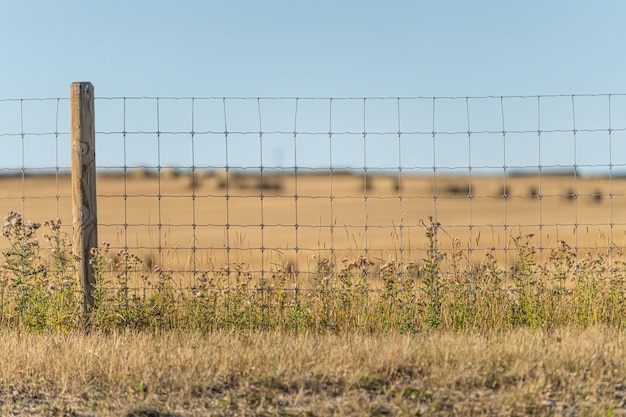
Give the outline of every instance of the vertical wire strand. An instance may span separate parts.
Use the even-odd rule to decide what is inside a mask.
[[[26,172],[25,163],[25,141],[24,120],[23,99],[20,99],[20,126],[21,148],[21,185],[22,215],[26,217],[25,206],[25,202],[26,198],[25,193],[25,170]]]
[[[470,260],[467,271],[469,288],[470,292],[472,292],[473,284],[473,272],[472,267],[473,263],[472,261],[474,248],[473,243],[473,195],[472,172],[473,168],[472,161],[472,135],[470,115],[469,97],[466,97],[465,101],[466,109],[468,153],[468,194],[469,226],[468,231],[469,235],[468,254],[468,259]]]
[[[127,140],[127,100],[125,96],[123,99],[123,128],[122,132],[123,146],[123,209],[124,218],[123,229],[124,251],[128,251],[128,230],[129,226],[128,221],[128,186],[127,182],[128,178],[128,171],[127,148],[128,147]]]
[[[160,118],[160,100],[158,96],[156,99],[156,115],[157,129],[156,133],[157,137],[157,195],[158,208],[157,210],[158,222],[157,226],[158,234],[158,253],[159,265],[163,265],[163,230],[161,206],[162,200],[161,176],[162,172],[161,159],[161,141]]]
[[[404,248],[403,227],[404,223],[403,206],[403,191],[402,187],[403,175],[402,150],[402,135],[401,114],[400,99],[399,96],[396,100],[397,124],[398,156],[398,167],[397,188],[398,208],[399,212],[398,231],[398,252],[399,271],[400,288],[402,292],[404,289]]]
[[[333,202],[334,198],[333,187],[333,153],[332,140],[333,136],[332,125],[332,106],[333,100],[331,97],[329,100],[329,131],[328,135],[329,141],[329,170],[330,192],[329,198],[330,206],[330,219],[329,223],[330,239],[330,259],[333,264],[335,260],[335,252],[334,229],[334,221]],[[333,276],[332,273],[329,282],[332,288],[333,284]]]
[[[294,250],[295,252],[294,279],[295,302],[298,306],[299,298],[299,273],[300,269],[299,258],[300,245],[299,238],[299,233],[298,200],[299,196],[298,183],[298,157],[297,146],[298,134],[297,130],[298,112],[298,98],[295,98],[294,124],[293,125],[293,137],[294,177],[294,221],[295,243]]]
[[[192,190],[191,199],[192,221],[192,252],[191,256],[192,268],[193,286],[197,287],[197,240],[196,202],[196,168],[195,145],[195,98],[191,97],[191,130],[190,134],[191,142],[191,160],[192,164],[191,171],[191,192]]]
[[[56,218],[60,218],[60,214],[59,205],[60,201],[59,184],[59,175],[60,171],[59,160],[59,118],[60,100],[61,99],[57,98],[56,103],[55,126],[55,134],[54,132],[55,140],[55,206]]]
[[[433,213],[432,217],[435,224],[439,224],[438,220],[437,203],[438,196],[437,183],[437,177],[436,146],[436,98],[433,96],[432,111],[432,133],[433,155]],[[434,229],[434,237],[432,241],[432,246],[428,248],[431,253],[426,256],[434,255],[439,249],[439,243],[437,237],[437,226]],[[438,271],[432,271],[434,281],[433,285],[434,287],[432,297],[436,306],[438,294]],[[431,228],[431,225],[427,226]]]
[[[230,217],[230,177],[228,137],[229,136],[227,118],[227,114],[226,97],[222,98],[224,125],[224,133],[225,155],[225,193],[226,217],[225,233],[226,235],[226,264],[227,284],[229,290],[231,287],[231,258]]]
[[[507,202],[509,195],[507,180],[508,173],[507,172],[507,149],[506,145],[507,137],[507,133],[505,119],[505,110],[503,98],[501,95],[500,100],[501,122],[503,150],[502,156],[503,164],[503,211],[503,250],[505,266],[505,270],[509,270],[508,247],[508,239]]]
[[[124,252],[127,253],[129,248],[128,243],[128,230],[129,226],[128,221],[128,190],[127,181],[128,177],[127,140],[127,100],[125,96],[123,99],[123,128],[122,132],[123,144],[123,213],[124,217],[123,230]],[[125,264],[124,273],[124,307],[127,313],[129,309],[129,284],[130,273],[129,268]],[[128,325],[128,319],[125,319],[125,325]]]
[[[578,197],[577,178],[578,174],[577,157],[577,134],[576,121],[575,100],[575,96],[573,95],[571,96],[572,124],[573,128],[572,132],[573,138],[573,166],[574,170],[573,174],[574,192],[574,224],[573,228],[574,232],[575,252],[577,259],[579,251],[578,209]]]
[[[539,261],[541,265],[543,262],[543,251],[544,247],[543,236],[543,191],[542,158],[542,147],[541,112],[541,96],[537,96],[537,132],[538,154],[538,176],[539,190],[538,194],[539,206]]]
[[[264,202],[264,180],[263,176],[264,172],[263,149],[263,132],[262,115],[260,98],[257,98],[258,123],[259,125],[259,159],[260,185],[259,189],[260,211],[260,222],[261,242],[260,246],[261,262],[261,286],[260,290],[262,303],[261,307],[262,313],[262,321],[266,322],[267,300],[268,295],[264,284],[266,272],[265,269],[265,231]]]
[[[614,254],[613,234],[614,230],[613,203],[613,163],[612,150],[613,146],[612,112],[612,97],[610,93],[608,96],[608,130],[609,152],[609,243],[608,241],[610,263],[612,275],[614,272],[614,267],[615,263]]]
[[[438,222],[437,207],[438,192],[437,185],[437,173],[436,150],[436,134],[437,136],[436,127],[436,97],[432,97],[432,162],[433,184],[433,219]]]
[[[263,130],[260,98],[257,98],[258,123],[259,129],[258,135],[259,139],[259,167],[260,183],[259,192],[260,214],[260,226],[261,240],[260,244],[261,262],[261,278],[265,279],[265,228],[264,205],[264,171],[263,148]]]
[[[363,140],[363,199],[364,221],[363,229],[364,237],[364,255],[366,259],[369,259],[369,251],[368,228],[368,188],[370,185],[368,182],[367,149],[366,140],[367,142],[366,120],[366,98],[363,98],[363,130],[362,134]]]
[[[21,153],[21,189],[22,211],[22,216],[26,217],[25,203],[26,199],[25,192],[25,139],[24,124],[23,99],[20,99],[20,109]],[[25,310],[26,306],[26,294],[25,289],[23,286],[21,289],[20,313],[23,314]],[[21,272],[22,276],[26,274],[25,269],[26,266],[23,261],[20,266],[22,268]]]

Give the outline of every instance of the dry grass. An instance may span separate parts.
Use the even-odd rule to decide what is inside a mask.
[[[626,411],[626,334],[612,329],[593,327],[585,330],[566,328],[550,331],[521,329],[505,332],[482,334],[441,332],[410,335],[382,335],[346,334],[336,335],[291,334],[279,332],[237,333],[216,332],[206,335],[191,332],[154,334],[125,332],[81,334],[33,333],[6,330],[0,333],[0,412],[4,415],[98,416],[303,415],[315,416],[428,415],[623,415]]]

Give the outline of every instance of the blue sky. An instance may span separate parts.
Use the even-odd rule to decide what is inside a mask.
[[[1,98],[67,97],[72,81],[91,81],[98,97],[144,96],[209,97],[233,96],[260,97],[385,97],[476,96],[626,93],[626,31],[623,24],[626,2],[612,1],[367,1],[119,1],[0,1]],[[61,131],[67,125],[63,108],[57,117],[55,103],[23,103],[27,131],[51,131],[42,120],[61,117]],[[97,102],[98,130],[119,131],[119,102],[109,103]],[[134,114],[137,130],[156,130],[149,120],[154,120],[154,103],[141,103]],[[291,165],[290,150],[268,139],[266,163]],[[557,128],[570,129],[570,100],[565,98],[553,114],[544,115],[544,121],[551,119]],[[14,133],[16,102],[0,104],[0,133]],[[472,163],[502,165],[501,151],[489,154],[496,140],[476,149]],[[267,106],[263,118],[282,120],[292,130],[294,105],[285,102],[283,108]],[[607,103],[604,97],[588,103],[594,127],[607,128],[607,111],[596,111]],[[387,130],[386,110],[393,121],[393,102],[378,116],[369,116],[371,130]],[[35,151],[41,148],[34,137],[25,165],[48,164]],[[188,103],[172,103],[171,118],[188,117]],[[357,120],[363,113],[361,102],[355,101],[342,117]],[[454,166],[466,164],[467,154],[440,159],[437,164]],[[115,164],[114,149],[103,146],[101,164]],[[463,128],[465,101],[452,103],[459,108],[454,124]],[[470,104],[473,118],[492,111],[478,102]],[[239,111],[234,102],[232,124],[245,123],[246,110]],[[241,165],[256,165],[261,155],[242,153]],[[554,165],[574,163],[587,152],[583,149]],[[531,113],[535,110],[517,110],[512,100],[506,104],[512,115]],[[301,163],[315,165],[329,158],[323,149],[318,157]],[[170,164],[187,164],[186,158],[172,151]],[[311,130],[327,129],[325,121],[309,123]],[[383,166],[399,162],[385,159],[366,163]],[[338,159],[335,163],[358,166],[364,162]],[[535,165],[535,151],[532,158],[510,164]],[[609,163],[603,152],[592,163]],[[382,153],[384,144],[374,146],[369,154]],[[578,104],[580,118],[585,119],[584,104]],[[455,126],[439,125],[438,130],[456,130]],[[305,110],[301,110],[301,125],[307,125]],[[522,129],[536,129],[532,119]],[[305,148],[303,152],[315,155],[317,150]],[[155,163],[136,159],[130,163]],[[494,129],[501,129],[495,116]],[[183,124],[175,129],[190,130]]]

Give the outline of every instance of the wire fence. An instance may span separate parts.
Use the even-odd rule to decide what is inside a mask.
[[[626,215],[622,208],[626,195],[626,94],[480,97],[328,98],[96,97],[98,225],[100,240],[109,242],[111,271],[124,253],[136,254],[144,271],[168,270],[181,288],[193,289],[210,272],[222,272],[232,286],[243,273],[262,279],[280,272],[289,275],[285,287],[307,290],[310,275],[333,274],[359,261],[374,274],[390,261],[403,265],[420,265],[432,249],[428,225],[437,224],[437,249],[443,252],[463,251],[471,262],[479,263],[490,252],[507,271],[516,268],[515,237],[531,235],[538,263],[563,242],[567,242],[576,254],[602,252],[612,256],[626,246]],[[67,98],[0,100],[0,137],[4,151],[0,156],[1,211],[16,210],[29,219],[62,218],[64,230],[71,234],[70,134]],[[137,287],[150,274],[138,274]]]

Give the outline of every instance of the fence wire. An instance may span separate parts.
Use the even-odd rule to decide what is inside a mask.
[[[196,289],[210,275],[223,277],[229,288],[252,276],[260,287],[270,277],[284,276],[281,287],[306,291],[315,287],[313,280],[320,278],[337,279],[338,273],[356,265],[374,278],[390,261],[404,267],[424,264],[433,248],[452,255],[461,251],[471,269],[492,253],[506,271],[520,267],[515,238],[531,235],[538,264],[565,241],[576,254],[605,253],[611,257],[626,245],[626,215],[618,208],[626,199],[626,116],[626,95],[618,94],[461,97],[348,98],[96,97],[99,237],[112,245],[109,260],[112,274],[128,252],[137,256],[139,265],[133,286],[143,287],[153,270],[168,271],[181,289]],[[68,99],[64,98],[0,100],[0,136],[5,150],[0,157],[0,180],[3,184],[0,207],[4,212],[13,209],[34,220],[61,218],[67,231],[71,232],[71,203]],[[428,235],[429,225],[436,225],[436,242]]]

